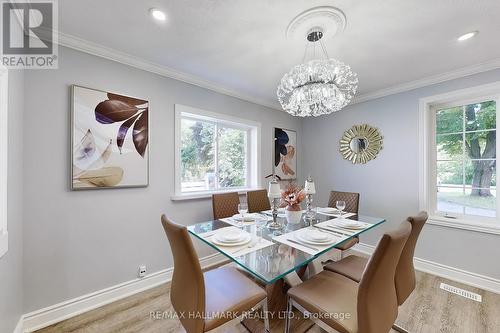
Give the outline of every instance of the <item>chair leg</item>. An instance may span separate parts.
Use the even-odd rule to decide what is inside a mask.
[[[291,319],[293,307],[293,302],[291,298],[289,296],[288,298],[286,314],[285,329],[285,333],[289,333],[290,331]]]
[[[401,327],[396,324],[393,324],[392,329],[398,332],[403,333],[410,333],[407,330]]]
[[[264,321],[265,331],[268,333],[270,332],[269,322],[268,313],[268,308],[267,297],[263,302],[263,307]]]

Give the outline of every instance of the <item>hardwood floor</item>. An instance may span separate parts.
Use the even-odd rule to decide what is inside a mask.
[[[407,301],[400,309],[397,324],[405,328],[412,333],[496,333],[500,332],[500,295],[464,285],[428,274],[417,272],[417,288]],[[80,333],[151,333],[184,332],[178,320],[164,317],[163,313],[168,314],[172,309],[169,299],[169,285],[166,284],[102,307],[40,330],[36,333],[65,333],[69,332]],[[441,281],[482,295],[483,302],[479,303],[444,291],[439,288]],[[318,333],[323,331],[316,326],[310,327],[309,323],[301,321],[299,327],[292,327],[294,333],[299,332]],[[283,332],[283,320],[273,320],[271,329],[272,333]],[[232,328],[228,328],[225,332],[248,332],[242,324]]]

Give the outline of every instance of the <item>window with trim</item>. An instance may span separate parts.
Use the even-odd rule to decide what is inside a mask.
[[[184,196],[200,194],[209,194],[217,192],[240,190],[258,187],[257,149],[259,130],[259,125],[253,122],[207,111],[176,104],[176,196]]]
[[[500,81],[479,86],[459,90],[434,96],[427,97],[420,99],[420,134],[422,145],[420,151],[420,208],[428,211],[430,224],[496,234],[500,234],[499,212],[500,204],[497,194],[496,177],[497,155],[500,145],[496,135],[499,120],[498,107],[500,100]]]

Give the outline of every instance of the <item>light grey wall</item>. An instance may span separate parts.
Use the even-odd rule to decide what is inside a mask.
[[[179,223],[189,224],[210,219],[212,215],[210,199],[179,202],[169,201],[174,188],[174,104],[178,103],[262,122],[262,175],[270,174],[272,167],[272,126],[297,129],[299,139],[302,135],[300,121],[280,112],[200,88],[66,48],[60,48],[59,70],[29,71],[26,75],[26,98],[24,127],[24,206],[25,216],[24,261],[25,313],[135,278],[139,264],[146,264],[150,273],[172,266],[170,249],[160,223],[160,215],[164,212]],[[69,161],[69,141],[70,87],[71,83],[148,99],[151,106],[150,186],[146,188],[70,192],[68,183]],[[209,254],[207,247],[199,248],[200,257]],[[299,160],[298,170],[300,179],[302,168]]]
[[[23,162],[22,157],[23,107],[24,76],[22,71],[9,70],[8,128],[8,208],[9,251],[0,259],[0,332],[12,332],[23,313],[23,266],[23,229],[22,190],[23,179],[22,168]]]
[[[363,242],[375,245],[384,230],[389,229],[410,215],[418,212],[419,174],[418,163],[419,155],[418,128],[419,98],[497,81],[500,81],[500,70],[496,70],[366,102],[352,105],[339,112],[332,115],[315,119],[306,119],[303,123],[303,151],[304,170],[314,176],[319,193],[316,197],[320,203],[325,204],[331,189],[359,192],[361,196],[360,205],[360,212],[369,215],[385,217],[389,223],[361,238]],[[417,257],[495,278],[500,278],[500,265],[493,264],[500,256],[500,236],[447,228],[428,224],[423,231],[416,253]],[[384,148],[378,158],[365,165],[354,165],[343,159],[338,151],[338,143],[344,131],[353,125],[367,123],[380,129],[384,137]]]

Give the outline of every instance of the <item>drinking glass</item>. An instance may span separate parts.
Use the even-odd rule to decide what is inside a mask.
[[[259,243],[261,242],[263,235],[263,230],[268,221],[266,218],[260,217],[258,218],[257,218],[255,222],[257,234],[258,239]]]
[[[344,208],[345,210],[346,205],[345,201],[344,201],[338,200],[340,201],[336,201],[336,207],[340,212],[340,218],[342,218],[343,212]]]
[[[248,207],[247,203],[241,203],[239,204],[238,205],[238,212],[239,212],[241,216],[240,225],[243,225],[244,220],[244,216],[247,212],[248,214]]]

